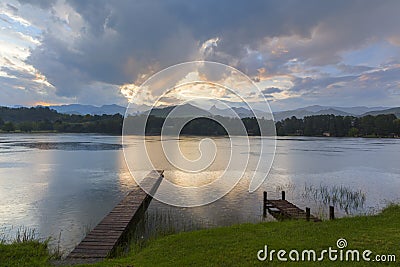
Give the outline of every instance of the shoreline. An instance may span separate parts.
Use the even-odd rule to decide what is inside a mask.
[[[18,131],[8,132],[0,130],[0,134],[11,135],[16,134],[27,135],[50,134],[61,134],[94,135],[119,136],[123,136],[122,134],[115,134],[96,132],[69,132],[47,131],[34,131],[28,132]],[[284,137],[292,137],[305,138],[303,137],[309,138],[313,137],[330,139],[333,138],[343,139],[347,138],[356,139],[400,139],[400,136],[329,136],[317,135],[313,136],[297,135],[276,135],[275,138]],[[180,136],[195,137],[230,137],[227,135],[190,135],[186,134]],[[256,137],[260,135],[235,135],[233,135],[240,137]],[[162,135],[156,134],[149,134],[145,137],[155,136],[154,137]],[[129,135],[124,135],[127,136],[139,136],[134,134]],[[263,136],[266,137],[274,137],[272,136]]]
[[[210,266],[230,266],[234,265],[249,266],[261,263],[257,256],[257,252],[263,249],[266,244],[270,249],[309,249],[321,251],[329,246],[336,249],[337,240],[344,239],[348,244],[348,249],[361,251],[370,250],[376,255],[396,255],[399,251],[396,245],[400,238],[400,233],[392,231],[397,228],[400,217],[400,204],[390,204],[378,214],[348,217],[314,223],[298,220],[292,220],[256,223],[246,223],[223,227],[171,234],[166,235],[140,243],[129,243],[130,249],[116,257],[94,264],[87,264],[78,266],[156,266],[162,264],[166,266],[185,266],[189,265]],[[10,244],[0,243],[0,261],[9,266],[54,266],[53,263],[62,264],[59,252],[52,252],[48,250],[47,241],[40,241],[34,239]],[[323,260],[325,266],[343,266],[342,261],[331,261],[326,256]],[[322,262],[303,261],[298,261],[305,266],[318,266]],[[276,265],[282,265],[286,266],[287,262],[280,262],[276,257],[271,261]],[[358,266],[364,266],[364,261],[352,261]],[[397,266],[394,260],[385,263],[390,266]]]

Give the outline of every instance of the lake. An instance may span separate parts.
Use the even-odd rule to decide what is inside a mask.
[[[81,134],[0,134],[0,234],[12,237],[20,226],[35,228],[41,237],[54,236],[53,245],[59,242],[63,251],[69,251],[136,185],[126,165],[120,136],[112,136]],[[231,192],[215,202],[204,206],[192,208],[180,208],[167,205],[153,200],[141,225],[139,235],[145,238],[161,230],[169,230],[180,231],[227,225],[245,222],[257,222],[265,220],[273,220],[272,216],[262,217],[262,195],[264,190],[268,192],[269,198],[279,198],[281,190],[285,190],[287,199],[302,208],[306,206],[311,207],[311,213],[323,215],[326,207],[314,199],[306,198],[305,193],[307,186],[321,187],[344,186],[350,190],[361,191],[365,196],[364,206],[356,210],[351,214],[376,212],[390,202],[400,202],[400,139],[325,138],[305,137],[278,137],[275,159],[268,177],[259,189],[253,193],[248,192],[249,177],[245,175]],[[189,183],[211,179],[222,170],[214,169],[206,170],[200,174],[183,173],[166,167],[165,178],[171,181],[185,181]],[[200,137],[182,137],[179,142],[187,153],[197,154]],[[217,146],[225,147],[228,138],[212,138]],[[136,139],[132,135],[125,144],[127,148],[133,149]],[[151,137],[148,142],[159,143],[158,137]],[[337,216],[345,216],[344,210],[337,210]],[[257,144],[258,138],[250,138],[250,143]],[[250,154],[250,158],[258,156]]]

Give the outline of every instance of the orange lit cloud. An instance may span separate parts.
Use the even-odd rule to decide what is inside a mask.
[[[35,106],[45,106],[43,107],[54,106],[58,105],[60,104],[46,102],[40,101],[38,102],[36,102],[32,105]]]

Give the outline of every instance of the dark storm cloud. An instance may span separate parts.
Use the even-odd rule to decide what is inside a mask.
[[[190,32],[175,18],[168,14],[160,3],[149,1],[132,2],[128,1],[120,1],[109,3],[105,1],[70,1],[71,5],[82,17],[87,24],[81,29],[82,33],[80,38],[73,43],[74,49],[70,49],[70,43],[60,41],[59,37],[57,32],[46,32],[41,46],[32,52],[29,62],[47,76],[50,82],[54,83],[61,95],[72,95],[75,90],[79,90],[82,85],[92,81],[98,81],[113,84],[122,84],[136,80],[139,74],[146,73],[152,65],[162,68],[186,60],[197,48],[197,41],[193,39]]]
[[[270,94],[264,94],[264,97],[269,100],[274,99],[274,97]]]
[[[294,49],[293,52],[304,57],[308,57],[311,64],[318,65],[322,65],[336,63],[340,62],[340,53],[346,51],[355,50],[367,45],[371,42],[380,40],[384,40],[392,35],[399,35],[398,19],[396,14],[400,8],[400,1],[385,1],[378,4],[374,1],[347,1],[348,5],[336,13],[327,14],[325,18],[320,21],[315,37],[315,41],[306,46],[301,46],[297,49]]]
[[[290,90],[290,91],[304,94],[314,93],[316,91],[325,90],[323,89],[329,88],[336,85],[336,86],[341,83],[346,83],[354,80],[358,78],[358,76],[343,76],[339,77],[327,77],[315,79],[310,77],[302,78],[295,78],[293,81],[294,85]]]
[[[142,74],[149,74],[171,65],[185,61],[200,59],[213,60],[233,65],[251,76],[256,75],[261,68],[265,68],[268,74],[289,73],[288,61],[295,58],[307,66],[320,66],[336,64],[348,75],[362,72],[368,69],[351,69],[341,62],[342,53],[364,47],[370,42],[387,38],[394,35],[400,35],[398,24],[399,1],[322,1],[318,0],[302,1],[210,1],[159,0],[141,1],[90,1],[68,0],[66,1],[80,16],[85,23],[78,29],[71,29],[80,35],[75,39],[65,38],[50,28],[44,31],[41,45],[32,51],[29,62],[42,73],[56,88],[57,95],[70,97],[78,95],[89,85],[97,82],[116,85],[132,82],[140,82]],[[313,90],[338,81],[345,82],[353,77],[344,77],[335,78],[312,78],[295,80],[295,85],[292,91],[306,91]],[[220,38],[217,44],[204,55],[199,52],[202,43],[216,37]],[[51,1],[42,0],[31,2],[43,9],[53,9],[55,4]],[[274,46],[273,38],[279,38],[280,45]],[[62,23],[54,17],[54,23]]]
[[[233,55],[235,55],[240,59],[249,55],[244,48],[249,47],[258,51],[266,42],[265,37],[271,38],[278,37],[287,39],[282,41],[288,51],[277,56],[269,55],[263,60],[255,60],[243,64],[251,71],[251,64],[257,65],[264,64],[272,71],[277,71],[282,64],[293,58],[297,58],[301,61],[306,61],[312,65],[337,64],[341,59],[340,53],[367,45],[370,41],[383,39],[395,34],[400,34],[396,12],[400,9],[400,1],[386,1],[380,4],[373,1],[328,1],[323,2],[317,1],[313,2],[309,1],[271,2],[262,1],[252,5],[246,9],[245,7],[229,9],[229,13],[234,12],[230,19],[223,19],[219,23],[211,18],[217,18],[213,15],[204,28],[200,28],[202,33],[207,33],[206,29],[218,27],[212,25],[217,24],[224,28],[220,30],[222,42],[217,49]],[[211,12],[219,12],[213,8]],[[196,17],[193,13],[191,17]]]
[[[262,91],[263,94],[269,94],[278,93],[282,92],[282,90],[276,87],[269,87],[271,88],[267,88],[263,90]]]
[[[385,102],[394,105],[398,105],[398,100],[392,97],[400,92],[400,86],[398,77],[400,77],[400,67],[394,66],[389,69],[380,69],[362,74],[346,76],[332,77],[328,77],[316,79],[310,78],[297,78],[293,80],[294,86],[288,91],[304,97],[310,97],[308,96],[318,97],[320,101],[327,101],[327,98],[331,98],[336,101],[339,99],[350,101],[347,105],[354,105],[355,101],[367,101],[373,106],[373,101],[377,101],[381,103]],[[384,98],[392,98],[389,101]],[[350,91],[352,95],[348,95]]]
[[[375,106],[383,105],[390,106],[399,106],[399,101],[398,94],[400,91],[400,86],[398,82],[398,78],[400,74],[400,67],[394,67],[389,70],[377,70],[364,74],[344,77],[328,78],[318,80],[314,80],[309,78],[303,79],[298,79],[294,88],[297,90],[295,95],[280,102],[280,104],[287,109],[287,107],[297,108],[318,103],[322,103],[328,106],[336,106],[340,105],[349,107],[358,105]]]
[[[300,3],[282,5],[278,3],[266,1],[255,1],[250,4],[245,1],[239,2],[223,1],[126,1],[67,1],[84,19],[87,23],[87,28],[78,48],[81,53],[77,55],[72,53],[61,43],[56,43],[52,40],[54,33],[44,37],[43,47],[54,51],[57,57],[64,61],[69,68],[71,64],[80,68],[96,79],[106,80],[112,83],[126,81],[145,67],[141,63],[147,64],[158,63],[163,67],[186,60],[190,60],[198,42],[203,42],[218,35],[222,38],[218,49],[235,58],[240,58],[245,45],[254,46],[262,37],[295,34],[303,36],[309,36],[312,29],[324,15],[321,11],[328,10],[334,11],[344,4],[314,5],[310,2],[310,7],[305,7]],[[134,62],[130,70],[124,70],[127,58],[131,58]],[[106,30],[114,30],[118,35],[106,39]],[[38,1],[41,7],[51,7],[51,1]]]

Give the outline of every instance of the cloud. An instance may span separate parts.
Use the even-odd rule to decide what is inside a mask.
[[[6,4],[8,8],[12,10],[13,12],[17,12],[18,10],[19,9],[11,4],[8,3]]]
[[[297,78],[293,81],[295,85],[288,91],[293,97],[289,99],[283,99],[281,103],[289,103],[292,105],[297,102],[297,107],[319,103],[323,103],[327,105],[357,106],[361,105],[378,106],[383,104],[389,106],[398,106],[399,100],[398,92],[400,92],[400,84],[398,78],[400,74],[400,66],[395,65],[388,68],[382,67],[362,74],[345,76],[318,78],[320,79],[304,78]]]
[[[268,94],[279,93],[283,91],[283,90],[276,87],[269,87],[271,88],[267,88],[263,90],[262,91],[263,94]]]
[[[275,99],[273,98],[275,97],[271,94],[264,94],[264,97],[269,100]]]
[[[100,0],[96,1],[64,0],[53,1],[47,0],[34,1],[20,0],[16,2],[10,0],[6,12],[9,16],[3,18],[12,21],[10,31],[24,33],[26,43],[30,37],[38,43],[24,46],[30,53],[21,61],[37,70],[54,88],[53,96],[63,100],[91,103],[101,100],[121,103],[126,101],[121,95],[130,95],[127,85],[139,86],[144,80],[163,68],[186,61],[203,59],[225,63],[238,68],[257,82],[270,81],[264,94],[281,94],[294,99],[299,96],[326,99],[328,89],[344,91],[348,97],[354,94],[360,97],[357,90],[358,86],[372,88],[372,84],[364,84],[358,78],[373,71],[384,88],[384,79],[395,79],[390,83],[395,84],[396,78],[379,71],[384,62],[400,60],[398,19],[399,1],[389,0],[378,4],[373,0],[359,1],[271,1],[257,0],[250,3],[246,1],[185,1],[181,0],[127,1]],[[375,45],[374,62],[367,48]],[[98,85],[98,98],[90,98],[88,94],[95,94]],[[364,90],[372,95],[380,88]],[[382,98],[378,101],[391,104],[391,100]],[[11,73],[10,68],[2,68],[3,73]],[[369,96],[359,98],[369,100]],[[279,80],[277,85],[272,80]]]
[[[29,4],[38,6],[44,9],[45,9],[49,8],[53,6],[54,2],[53,0],[17,0],[22,4]]]
[[[341,73],[346,73],[357,74],[372,70],[374,69],[373,67],[365,66],[355,66],[344,64],[339,64],[338,63],[337,68],[343,72]]]

